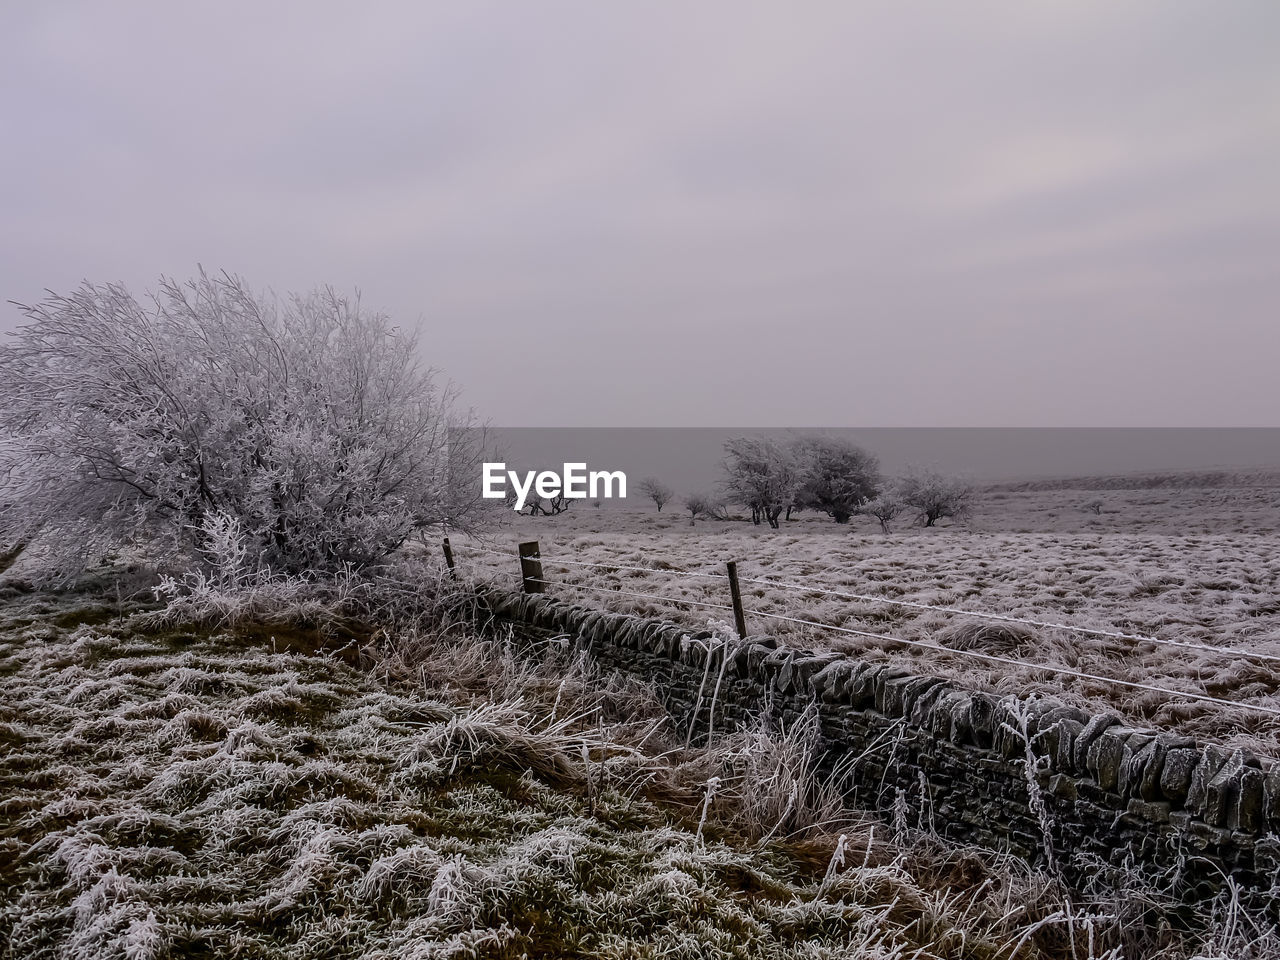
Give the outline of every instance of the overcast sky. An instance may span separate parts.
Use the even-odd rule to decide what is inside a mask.
[[[0,298],[29,302],[87,279],[147,288],[158,275],[225,269],[280,292],[330,283],[422,330],[425,356],[455,379],[483,415],[502,425],[1280,425],[1280,2],[1153,2],[730,2],[180,3],[6,3],[1,6]],[[5,306],[0,329],[20,319]]]

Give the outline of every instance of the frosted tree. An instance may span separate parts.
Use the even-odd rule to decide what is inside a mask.
[[[724,487],[727,498],[751,509],[753,522],[758,524],[763,520],[776,529],[783,511],[792,504],[803,479],[803,469],[788,446],[771,438],[737,437],[725,441],[723,466],[726,476]]]
[[[939,519],[964,517],[971,509],[975,498],[974,486],[962,479],[946,476],[929,470],[912,470],[899,481],[897,496],[903,505],[914,510],[920,522],[927,527],[933,527]]]
[[[793,443],[793,452],[804,474],[795,497],[795,506],[802,509],[814,509],[825,513],[839,523],[847,523],[863,504],[877,495],[880,482],[879,464],[876,457],[860,447],[838,437],[803,437]]]
[[[691,521],[691,525],[695,522],[698,517],[707,514],[711,507],[711,499],[708,495],[699,493],[687,495],[683,501],[684,508],[690,513]]]
[[[874,518],[879,522],[882,532],[887,534],[890,529],[889,525],[898,515],[901,510],[901,505],[892,495],[883,495],[871,500],[860,506],[858,512]]]
[[[659,513],[667,503],[671,501],[675,494],[674,490],[656,478],[648,477],[639,482],[638,491],[641,495],[654,502]]]
[[[78,538],[87,551],[133,541],[163,554],[200,552],[211,528],[231,517],[243,529],[252,562],[263,569],[294,574],[366,566],[387,556],[416,532],[435,525],[465,525],[478,508],[480,447],[468,417],[455,412],[455,392],[418,360],[415,337],[329,288],[280,300],[253,294],[238,277],[201,275],[186,283],[162,278],[158,292],[142,303],[122,286],[85,284],[70,295],[51,294],[37,305],[18,305],[26,320],[0,354],[0,473],[0,538],[14,544],[34,539]]]

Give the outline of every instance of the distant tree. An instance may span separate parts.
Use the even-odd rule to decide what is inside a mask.
[[[728,503],[722,498],[718,497],[712,497],[705,514],[712,519],[720,521],[727,521],[731,519]]]
[[[723,448],[725,455],[722,465],[726,475],[724,486],[727,497],[751,510],[753,523],[758,524],[763,520],[776,530],[783,512],[794,500],[803,477],[802,470],[789,446],[776,440],[756,437],[736,437],[726,441]]]
[[[640,481],[637,488],[639,493],[656,504],[658,513],[674,497],[675,493],[671,488],[655,478],[649,477]]]
[[[1105,502],[1099,499],[1095,499],[1083,504],[1083,509],[1096,515],[1101,515]]]
[[[912,470],[899,483],[897,494],[903,505],[916,511],[919,520],[926,527],[934,526],[938,520],[946,518],[958,519],[969,512],[975,498],[975,491],[971,484],[964,480],[925,470]]]
[[[901,510],[901,503],[890,495],[882,495],[862,505],[859,509],[859,513],[876,518],[880,524],[883,533],[889,533],[889,523],[896,518]]]
[[[124,544],[142,544],[156,555],[201,559],[215,530],[234,529],[243,537],[246,561],[258,569],[291,574],[327,574],[376,563],[427,527],[464,525],[480,508],[477,449],[467,442],[467,416],[454,409],[454,391],[420,363],[414,337],[330,288],[280,301],[251,292],[239,278],[202,274],[186,283],[163,278],[151,300],[138,301],[124,286],[85,284],[69,295],[51,294],[39,304],[18,307],[27,321],[0,351],[0,500],[22,508],[0,512],[0,542],[82,543],[86,560]]]
[[[877,495],[880,483],[879,462],[873,455],[848,441],[832,437],[805,437],[793,442],[793,453],[802,471],[803,478],[796,492],[794,503],[797,508],[818,510],[833,518],[838,523],[847,523],[861,505]]]
[[[539,497],[536,493],[531,493],[527,496],[524,508],[519,512],[527,516],[552,516],[567,512],[573,501],[563,493],[559,493],[552,497],[548,498]]]
[[[683,502],[685,508],[691,515],[691,525],[695,522],[697,518],[708,514],[712,507],[712,501],[709,495],[703,494],[691,494],[685,498]]]

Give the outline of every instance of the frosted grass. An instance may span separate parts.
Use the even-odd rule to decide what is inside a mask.
[[[644,686],[601,675],[583,658],[549,646],[531,658],[504,642],[412,631],[387,638],[367,672],[327,656],[282,651],[288,628],[263,639],[120,618],[70,595],[10,594],[0,608],[0,938],[5,958],[342,957],[598,956],[603,957],[1115,957],[1141,930],[1100,908],[1065,910],[1056,882],[1010,860],[957,849],[900,822],[894,829],[841,809],[813,778],[805,734],[729,733],[713,749],[681,750],[661,709]],[[1235,950],[1257,931],[1218,925],[1209,932]],[[1200,946],[1166,941],[1169,956],[1188,956]]]

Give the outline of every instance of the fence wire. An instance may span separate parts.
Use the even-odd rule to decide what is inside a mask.
[[[1132,633],[1073,625],[996,613],[856,593],[811,584],[754,577],[738,577],[740,583],[758,585],[789,592],[812,593],[856,601],[874,603],[1109,638],[1183,648],[1227,656],[1280,663],[1280,656],[1254,651]],[[936,643],[893,636],[813,620],[757,610],[747,610],[750,616],[943,653],[986,662],[1057,674],[1073,678],[1235,708],[1280,718],[1280,709],[1152,684],[1089,673],[1066,667],[944,646]],[[528,578],[531,582],[612,595],[733,612],[732,605],[659,594],[630,591],[568,581]],[[538,562],[560,566],[669,575],[681,579],[730,580],[726,574],[585,561],[539,556]],[[519,559],[518,554],[472,545],[476,551],[506,560]]]
[[[1087,673],[1070,668],[943,646],[938,644],[853,629],[800,618],[755,611],[754,616],[800,624],[835,632],[926,649],[933,651],[996,663],[1046,671],[1060,675],[1137,689],[1243,709],[1280,717],[1280,709],[1239,701],[1231,701],[1209,695]]]
[[[1280,655],[1185,640],[1177,640],[1152,635],[1132,633],[1003,614],[992,611],[976,610],[849,592],[819,585],[754,577],[740,577],[739,583],[759,585],[792,592],[813,593],[839,598],[911,609],[936,612],[1086,635],[1166,646],[1280,664]],[[541,557],[542,563],[636,571],[652,574],[661,573],[687,578],[699,577],[728,580],[727,575],[710,572],[671,570],[586,562]],[[491,555],[509,558],[514,555],[486,550]]]
[[[663,595],[642,593],[588,585],[566,581],[554,581],[530,577],[528,581],[544,585],[569,587],[575,589],[581,589],[613,596],[623,596],[656,600],[667,603],[684,604],[705,608],[732,611],[733,607],[729,605]]]

